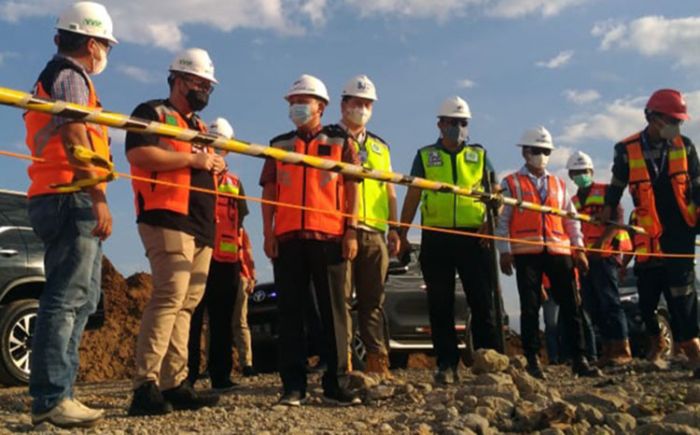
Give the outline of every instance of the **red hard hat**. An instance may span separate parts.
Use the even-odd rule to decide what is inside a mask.
[[[682,95],[679,91],[671,89],[662,89],[653,93],[649,99],[646,106],[646,111],[656,112],[664,114],[680,120],[685,120],[689,119],[686,103]]]

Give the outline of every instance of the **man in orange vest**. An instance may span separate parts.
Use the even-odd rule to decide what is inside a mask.
[[[349,274],[349,262],[357,254],[357,180],[345,178],[340,174],[268,159],[261,173],[260,182],[265,200],[280,202],[275,205],[264,203],[262,207],[265,253],[274,263],[276,285],[279,291],[279,370],[283,386],[283,393],[279,404],[298,407],[306,398],[306,342],[304,328],[304,314],[310,302],[309,286],[312,281],[323,327],[321,353],[328,366],[322,380],[324,400],[340,405],[357,405],[361,400],[346,388],[346,375],[349,368],[348,341],[350,322],[344,291]],[[289,116],[297,129],[271,139],[270,147],[337,161],[359,164],[358,156],[345,131],[337,126],[322,126],[321,118],[330,98],[322,81],[310,75],[302,75],[292,86],[285,97],[289,105]],[[352,215],[346,219],[341,213]]]
[[[632,357],[628,333],[628,323],[620,298],[617,280],[622,256],[617,254],[588,251],[589,273],[582,276],[581,285],[584,312],[584,324],[589,323],[585,316],[590,315],[603,338],[601,359],[597,362],[600,368],[607,365],[622,366],[630,364]],[[568,159],[567,168],[569,176],[578,187],[577,193],[572,200],[578,212],[594,216],[598,215],[604,206],[604,200],[608,185],[594,182],[593,177],[594,168],[592,159],[585,153],[577,151]],[[630,251],[632,247],[630,238],[626,231],[604,226],[583,222],[581,226],[586,248],[619,251]],[[622,223],[624,211],[619,205],[614,216]]]
[[[151,268],[154,291],[144,309],[137,343],[133,398],[128,415],[137,416],[166,414],[175,409],[195,409],[216,404],[219,397],[198,395],[188,381],[188,342],[191,316],[202,297],[210,264],[215,230],[216,187],[215,176],[225,170],[224,159],[207,148],[187,142],[151,135],[128,132],[126,139],[126,153],[133,175],[139,177],[133,181],[138,228]],[[194,47],[178,54],[171,65],[169,79],[170,93],[167,99],[149,101],[138,106],[132,116],[205,132],[206,126],[195,113],[205,108],[215,83],[214,66],[207,52]],[[190,188],[205,189],[212,192],[200,192]]]
[[[584,353],[584,339],[580,301],[574,271],[574,262],[583,273],[588,272],[588,263],[584,252],[579,249],[572,251],[571,247],[583,247],[583,239],[578,221],[504,205],[499,218],[495,235],[524,241],[524,243],[499,241],[497,245],[500,255],[500,268],[505,275],[512,275],[515,265],[521,312],[521,335],[529,373],[543,380],[544,375],[537,356],[540,348],[539,329],[539,311],[541,304],[542,277],[545,272],[552,284],[553,295],[560,307],[559,314],[564,331],[562,337],[570,346],[573,360],[572,369],[576,376],[599,376],[601,371],[589,365]],[[575,208],[566,190],[565,181],[545,170],[549,156],[554,148],[550,133],[542,126],[525,131],[517,145],[521,147],[526,163],[519,171],[506,177],[501,184],[505,196],[573,212]]]
[[[628,185],[634,204],[638,223],[652,239],[658,238],[661,250],[665,253],[688,254],[687,258],[662,258],[672,297],[667,302],[678,315],[678,338],[680,347],[688,357],[693,368],[700,369],[700,341],[698,337],[697,299],[695,285],[694,260],[697,219],[696,208],[700,201],[700,166],[696,149],[691,140],[680,134],[680,128],[684,120],[689,118],[686,104],[681,93],[672,89],[661,89],[652,94],[645,106],[646,128],[616,144],[611,183],[605,198],[606,205],[601,214],[601,219],[609,219],[613,210],[619,203],[624,190]]]
[[[189,335],[188,378],[193,386],[199,377],[201,337],[205,309],[208,315],[208,347],[207,368],[211,381],[212,389],[219,392],[229,391],[239,386],[231,380],[233,364],[232,353],[233,339],[231,326],[240,282],[241,270],[241,249],[240,242],[243,219],[249,213],[245,199],[234,197],[230,195],[245,195],[241,182],[235,174],[225,170],[216,176],[219,195],[216,200],[216,226],[212,258],[209,268],[204,295],[192,316]],[[217,118],[209,126],[209,133],[230,139],[234,133],[231,124],[224,118]],[[224,158],[227,151],[217,151]]]
[[[105,175],[96,168],[76,161],[72,154],[72,146],[82,146],[90,149],[106,160],[111,159],[107,129],[101,126],[33,111],[25,112],[26,142],[33,156],[43,160],[33,161],[29,168],[30,179],[28,212],[34,230],[45,245],[44,261],[46,282],[41,293],[32,346],[29,392],[32,397],[31,419],[34,424],[46,422],[65,428],[92,426],[103,417],[103,410],[89,408],[74,398],[73,386],[78,370],[80,340],[89,315],[95,311],[101,294],[100,282],[102,255],[101,243],[112,234],[112,220],[105,194],[106,184],[102,183],[67,193],[59,193],[51,186],[99,178]],[[90,76],[100,74],[106,66],[109,49],[117,42],[112,33],[112,21],[105,7],[98,3],[78,2],[63,11],[56,26],[57,34],[54,38],[58,51],[40,74],[34,88],[34,95],[99,108],[100,103]]]

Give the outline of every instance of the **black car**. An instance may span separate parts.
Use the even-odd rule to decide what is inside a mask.
[[[20,385],[28,382],[30,370],[31,344],[38,305],[38,299],[44,286],[45,280],[43,263],[44,247],[31,228],[27,211],[27,196],[22,193],[0,190],[0,383],[7,385]],[[104,322],[104,311],[101,299],[97,311],[88,321],[87,329],[98,329]]]

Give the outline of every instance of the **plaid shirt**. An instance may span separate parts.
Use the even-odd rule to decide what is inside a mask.
[[[53,99],[60,100],[82,105],[87,105],[89,100],[89,89],[84,76],[72,69],[66,68],[59,72],[49,92]],[[63,125],[74,121],[68,118],[53,116],[51,122],[56,129]],[[56,54],[54,58],[62,58],[76,65],[84,72],[84,67],[69,57],[64,56],[60,54]]]

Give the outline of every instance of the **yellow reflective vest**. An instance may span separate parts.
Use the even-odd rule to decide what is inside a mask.
[[[359,203],[358,208],[359,223],[382,232],[386,231],[389,225],[385,222],[389,219],[389,199],[386,182],[372,179],[364,179],[360,185]],[[364,143],[353,141],[361,161],[362,166],[371,169],[386,171],[392,171],[389,146],[379,137],[370,132],[366,132]]]

